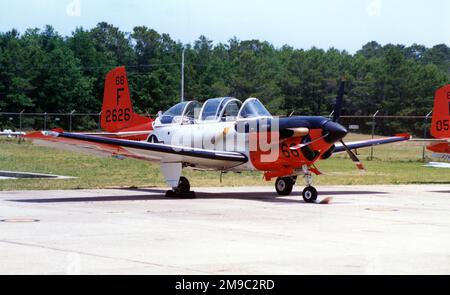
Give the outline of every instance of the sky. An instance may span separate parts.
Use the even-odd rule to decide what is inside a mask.
[[[221,42],[225,43],[234,36],[241,40],[256,39],[268,41],[278,47],[286,44],[298,48],[308,49],[313,46],[325,49],[332,47],[353,53],[362,47],[367,42],[374,40],[384,45],[388,43],[409,45],[416,43],[430,47],[442,43],[450,44],[450,0],[444,0],[270,0],[146,0],[0,0],[0,31],[5,32],[15,28],[22,32],[28,28],[43,27],[47,24],[52,25],[60,34],[68,36],[78,27],[89,29],[95,26],[98,22],[105,21],[114,25],[127,32],[131,32],[134,26],[144,25],[161,33],[168,33],[173,39],[186,43],[193,43],[200,35],[204,35],[216,43]]]

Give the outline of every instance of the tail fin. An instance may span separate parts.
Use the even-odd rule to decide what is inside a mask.
[[[130,128],[134,126],[141,125],[148,123],[148,129],[151,129],[151,119],[134,113],[133,110],[125,67],[118,67],[107,73],[105,81],[104,94],[101,117],[101,126],[103,130],[110,132],[117,132],[121,130]]]
[[[444,138],[450,138],[450,84],[438,89],[435,93],[435,98],[432,119],[431,135],[434,137],[439,139]]]

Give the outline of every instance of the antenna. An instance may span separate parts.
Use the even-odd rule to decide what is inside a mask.
[[[182,55],[181,72],[181,102],[184,102],[184,76],[185,58],[185,48],[183,48]]]

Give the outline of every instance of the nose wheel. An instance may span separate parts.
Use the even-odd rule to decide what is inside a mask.
[[[318,194],[317,190],[312,186],[306,186],[302,193],[303,198],[305,202],[310,203],[314,202],[317,200]]]

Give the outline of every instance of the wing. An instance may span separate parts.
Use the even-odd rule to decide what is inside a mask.
[[[411,135],[407,134],[399,134],[392,137],[379,139],[374,139],[362,141],[350,142],[346,143],[347,147],[352,150],[353,149],[361,148],[379,145],[392,143],[409,140]],[[345,152],[346,151],[343,145],[339,143],[335,144],[335,149],[333,153]]]
[[[162,144],[105,137],[99,135],[49,131],[31,133],[24,137],[41,142],[44,141],[51,142],[50,146],[76,151],[82,149],[90,153],[106,155],[112,155],[128,157],[155,162],[180,162],[185,163],[190,166],[202,169],[226,169],[248,162],[247,156],[238,152],[219,151]]]

